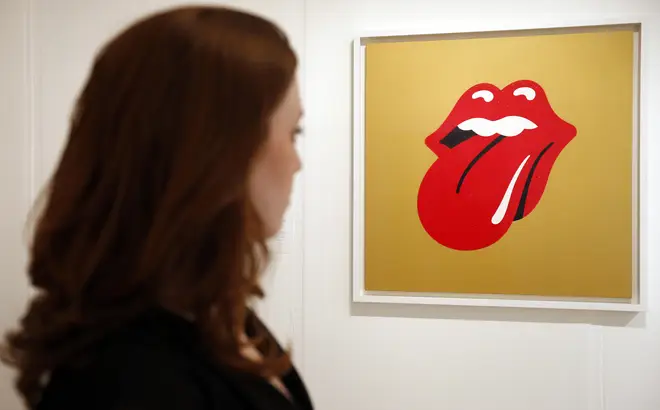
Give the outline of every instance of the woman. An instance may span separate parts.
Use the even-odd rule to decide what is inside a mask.
[[[283,33],[270,22],[250,14],[219,7],[185,7],[158,13],[133,25],[104,47],[98,56],[76,106],[65,150],[49,186],[47,201],[37,225],[30,255],[29,276],[38,293],[32,300],[19,328],[8,335],[3,358],[18,370],[17,388],[31,410],[99,410],[312,409],[306,390],[288,357],[248,307],[252,298],[262,296],[258,280],[268,258],[267,239],[278,232],[288,202],[294,175],[301,166],[294,146],[301,110],[296,79],[296,57]]]

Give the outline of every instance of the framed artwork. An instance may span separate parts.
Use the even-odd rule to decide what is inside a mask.
[[[371,302],[629,311],[642,311],[644,304],[639,263],[639,155],[640,23],[488,32],[386,35],[356,38],[354,45],[354,137],[353,302]]]

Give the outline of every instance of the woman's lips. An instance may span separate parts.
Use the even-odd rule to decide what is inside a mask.
[[[556,115],[549,104],[544,90],[534,81],[522,80],[513,83],[501,90],[491,84],[477,84],[463,94],[443,124],[433,133],[426,138],[426,144],[438,157],[423,179],[418,194],[418,214],[423,227],[431,237],[444,246],[459,250],[474,250],[492,245],[506,233],[513,222],[527,216],[540,201],[554,162],[564,148],[576,135],[576,129]]]

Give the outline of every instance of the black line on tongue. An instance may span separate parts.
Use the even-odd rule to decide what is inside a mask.
[[[460,128],[456,127],[448,134],[440,140],[440,143],[446,146],[451,149],[463,142],[466,141],[476,135],[475,131],[469,130],[461,130]]]
[[[475,157],[468,165],[461,176],[457,185],[456,194],[459,194],[462,185],[466,177],[471,169],[479,160],[484,155],[495,146],[501,142],[505,138],[503,135],[499,135],[479,152]]]
[[[542,150],[535,160],[532,166],[528,175],[523,189],[514,220],[515,221],[522,219],[524,215],[526,201],[535,170],[544,154],[545,154],[554,143],[555,142],[551,142]]]

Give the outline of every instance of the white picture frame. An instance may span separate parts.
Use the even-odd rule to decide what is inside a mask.
[[[647,114],[642,103],[644,78],[650,70],[640,58],[644,53],[644,44],[641,40],[644,31],[643,16],[635,19],[616,19],[593,21],[583,21],[553,26],[492,28],[486,27],[481,30],[458,32],[420,31],[376,32],[355,38],[353,42],[353,153],[352,212],[352,303],[434,305],[477,307],[547,309],[620,312],[641,312],[647,309],[646,274],[643,259],[646,252],[643,229],[645,217],[644,186],[647,161],[643,148],[647,137],[644,126]],[[634,193],[633,248],[633,297],[629,299],[597,299],[530,297],[525,296],[422,293],[367,291],[365,287],[364,250],[365,207],[364,201],[365,183],[364,174],[365,160],[364,104],[365,86],[364,53],[366,44],[380,41],[413,40],[417,38],[469,38],[490,36],[529,35],[551,32],[580,32],[600,30],[612,30],[620,27],[629,29],[633,26],[636,33],[636,74],[634,87],[637,94],[634,100],[634,123],[633,132],[635,143],[633,163]]]

